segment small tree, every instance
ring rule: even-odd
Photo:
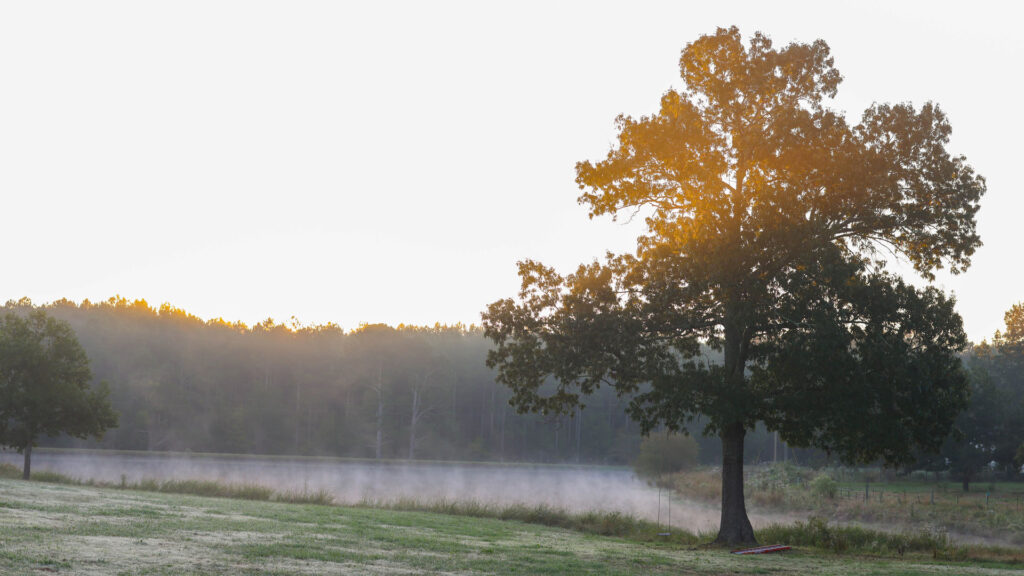
[[[54,436],[64,434],[76,437],[100,436],[108,429],[117,425],[117,418],[108,401],[108,388],[104,382],[94,389],[90,388],[91,375],[88,359],[68,323],[49,317],[43,310],[35,310],[25,317],[9,312],[0,321],[0,444],[14,447],[24,455],[23,479],[30,479],[32,448],[40,435]]]

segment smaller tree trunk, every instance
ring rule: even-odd
[[[412,387],[412,410],[410,422],[408,457],[409,461],[415,459],[417,426],[420,416],[420,398],[418,388]]]
[[[962,488],[964,492],[969,492],[970,477],[969,476],[965,474],[962,478]]]
[[[503,462],[505,461],[505,427],[506,421],[507,405],[502,408],[502,413],[500,421],[500,436],[499,453],[500,461]]]
[[[375,455],[376,460],[380,460],[382,455],[383,423],[383,410],[384,406],[383,393],[382,363],[380,363],[378,373],[377,384],[375,389],[377,397],[376,428]]]
[[[582,416],[582,409],[578,405],[576,410],[575,433],[575,461],[577,464],[580,462],[581,452]]]
[[[383,400],[378,392],[378,401],[376,417],[376,426],[375,449],[375,458],[379,460],[382,456],[383,421]]]
[[[31,463],[31,459],[32,445],[30,442],[25,448],[23,452],[24,456],[23,473],[22,477],[25,481],[30,479]]]

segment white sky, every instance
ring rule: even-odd
[[[653,113],[664,90],[679,83],[677,61],[683,45],[718,26],[738,25],[745,35],[761,29],[779,44],[824,38],[845,78],[835,105],[855,118],[873,101],[936,101],[947,111],[954,129],[952,150],[965,155],[990,184],[979,219],[984,245],[967,275],[939,278],[939,285],[956,293],[970,338],[980,341],[1002,326],[1003,311],[1024,298],[1019,236],[1024,202],[1020,188],[1024,52],[1019,37],[1024,10],[996,2],[754,2],[746,3],[446,2],[201,2],[4,2],[0,8],[0,301],[27,296],[40,303],[60,298],[102,300],[115,294],[176,305],[198,315],[253,323],[267,317],[311,323],[476,323],[487,303],[517,292],[516,260],[531,257],[567,271],[610,250],[632,250],[638,227],[587,219],[574,182],[574,162],[603,157],[614,140],[614,116]]]

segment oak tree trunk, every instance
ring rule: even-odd
[[[743,457],[745,430],[742,424],[736,423],[726,427],[721,434],[723,454],[722,481],[722,502],[720,528],[715,543],[729,545],[753,545],[757,544],[745,507],[743,479]]]

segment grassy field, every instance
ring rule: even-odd
[[[924,554],[901,559],[830,553],[808,548],[773,556],[738,557],[716,549],[632,541],[513,521],[412,511],[386,510],[229,499],[2,479],[0,483],[0,573],[11,574],[439,574],[862,574],[866,575],[957,574],[1021,574],[1010,565],[939,562]]]

